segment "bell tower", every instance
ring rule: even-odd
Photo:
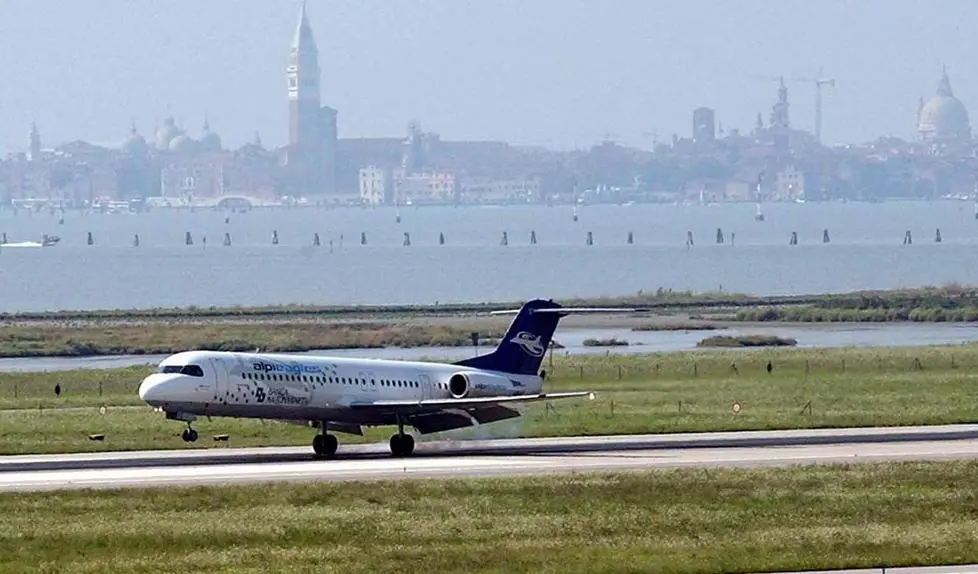
[[[320,83],[320,69],[318,61],[318,50],[306,12],[306,3],[303,1],[291,48],[287,70],[289,113],[289,142],[300,156],[315,157],[321,140],[319,133]]]

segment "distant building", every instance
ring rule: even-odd
[[[503,202],[508,203],[517,202],[521,203],[532,202],[538,202],[542,200],[541,181],[537,178],[502,180],[487,178],[467,178],[460,184],[459,195],[461,201],[467,203],[484,203]]]
[[[693,112],[693,128],[692,135],[694,143],[697,147],[712,144],[715,140],[716,135],[715,114],[711,108],[703,107],[698,107]]]
[[[971,139],[971,131],[968,111],[962,102],[954,96],[946,69],[943,68],[936,94],[925,103],[921,100],[917,114],[917,131],[920,139],[925,142],[944,143],[964,143]]]
[[[390,167],[369,166],[360,170],[359,188],[361,202],[370,205],[389,205],[394,203],[396,194],[393,171]]]
[[[336,194],[336,174],[337,110],[321,105],[320,82],[321,71],[318,62],[318,50],[303,2],[298,23],[295,31],[286,72],[289,109],[289,143],[285,150],[285,163],[290,173],[289,181],[291,194],[297,196],[319,196]]]
[[[415,173],[410,173],[398,169],[394,174],[395,188],[395,202],[402,204],[409,202],[414,203],[449,203],[457,200],[456,174],[451,171],[435,171]]]
[[[774,199],[777,201],[792,201],[805,198],[805,174],[792,165],[789,165],[777,173],[775,184],[775,194]]]
[[[778,93],[778,100],[772,108],[769,120],[769,131],[772,137],[774,147],[779,150],[784,150],[788,149],[791,143],[791,135],[789,109],[788,92],[782,77],[779,84]]]

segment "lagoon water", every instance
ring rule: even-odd
[[[577,208],[578,222],[573,222],[571,206],[401,208],[399,224],[394,209],[262,209],[230,214],[209,209],[108,215],[68,213],[62,226],[55,215],[0,212],[0,228],[11,241],[38,241],[43,233],[59,235],[62,243],[50,248],[0,247],[0,311],[306,303],[327,304],[384,304],[520,300],[537,297],[621,295],[659,288],[736,291],[757,294],[800,294],[950,283],[978,283],[978,223],[972,203],[960,201],[927,202],[764,204],[765,222],[754,221],[755,204],[586,206]],[[792,231],[798,232],[799,246],[787,245]],[[194,235],[194,246],[183,245],[187,230]],[[904,233],[912,231],[913,245],[903,245]],[[694,234],[694,246],[685,246],[687,230]],[[724,244],[715,244],[718,227],[724,232]],[[225,233],[231,233],[232,247],[221,245]],[[319,233],[322,246],[312,247],[313,233]],[[587,231],[593,232],[594,246],[585,245]],[[410,234],[412,246],[402,246],[404,232]],[[273,230],[279,233],[280,245],[270,243]],[[822,244],[823,229],[828,229],[831,243]],[[499,245],[503,231],[508,234],[509,246]],[[530,232],[535,231],[539,244],[529,245]],[[86,245],[86,233],[92,232],[95,245]],[[634,232],[634,245],[625,243],[628,232]],[[360,245],[360,232],[367,233],[367,246]],[[438,245],[439,232],[445,235],[446,245]],[[134,234],[139,234],[140,246],[132,246]],[[943,241],[934,243],[938,227]]]

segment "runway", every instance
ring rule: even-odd
[[[887,568],[882,567],[869,569],[859,569],[827,570],[796,572],[768,573],[771,574],[973,574],[978,573],[978,565],[972,564],[970,565],[909,567]]]
[[[691,467],[751,467],[805,464],[852,463],[892,460],[941,460],[978,458],[978,425],[953,425],[949,426],[740,432],[496,440],[463,442],[419,442],[412,458],[390,458],[386,444],[342,445],[336,460],[312,460],[310,447],[268,448],[191,448],[179,450],[55,455],[7,456],[0,458],[0,491],[38,491],[64,489],[146,487],[290,481],[328,481],[433,478],[472,478],[582,472],[604,472]]]

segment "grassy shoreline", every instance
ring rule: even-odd
[[[141,325],[81,326],[65,327],[44,325],[0,327],[0,357],[72,357],[141,354],[169,354],[189,350],[252,351],[259,347],[266,352],[298,352],[321,349],[454,346],[472,346],[471,331],[447,326],[396,325],[377,323],[319,324],[315,323],[267,323],[263,324],[183,325]],[[499,329],[479,330],[480,344],[494,344],[504,334]]]
[[[978,309],[978,288],[952,284],[945,286],[789,296],[758,296],[733,293],[677,291],[664,289],[614,297],[557,298],[558,302],[569,306],[640,307],[652,310],[718,310],[757,309],[811,307],[834,310],[901,309],[963,309],[968,311],[967,320],[978,320],[971,312]],[[229,318],[261,320],[291,318],[309,316],[323,318],[353,318],[376,317],[385,318],[464,315],[482,314],[497,310],[518,308],[523,301],[498,302],[456,303],[421,305],[310,305],[300,304],[252,306],[120,309],[0,313],[0,323],[96,321],[105,320],[140,320],[163,321]],[[894,313],[888,320],[914,320]],[[727,320],[749,320],[732,313]]]
[[[833,349],[761,348],[611,356],[559,356],[545,363],[548,391],[588,390],[596,393],[594,400],[571,400],[526,406],[520,419],[487,425],[483,430],[492,437],[555,436],[953,424],[978,422],[978,405],[973,398],[978,379],[978,344],[913,348]],[[137,399],[138,382],[153,369],[145,366],[120,369],[6,374],[0,381],[0,454],[223,447],[309,445],[313,432],[310,428],[267,421],[215,418],[194,423],[203,440],[189,446],[179,439],[182,424],[166,420]],[[386,441],[393,428],[367,428],[364,437],[338,435],[342,444]],[[419,440],[472,437],[472,429],[441,435],[430,435]],[[227,443],[213,443],[211,435],[230,434]],[[89,434],[105,434],[105,442],[88,441]],[[731,412],[734,402],[742,407],[737,413]],[[60,397],[52,390],[60,384]]]
[[[658,572],[783,571],[913,565],[959,564],[978,561],[974,533],[978,527],[978,502],[973,487],[978,461],[920,463],[875,463],[771,469],[688,469],[622,474],[587,474],[544,477],[348,483],[284,484],[107,491],[0,494],[0,572],[40,571],[61,572],[150,572],[165,564],[169,571],[220,573],[244,571],[443,572],[599,572],[654,571]]]
[[[260,348],[277,352],[298,352],[323,349],[454,346],[471,346],[471,332],[479,332],[481,345],[491,345],[502,336],[511,317],[488,317],[487,311],[519,307],[519,302],[504,304],[357,307],[283,306],[244,308],[163,309],[0,314],[0,358],[31,357],[70,357],[130,354],[167,354],[184,350],[223,350],[240,351]],[[945,287],[802,297],[755,298],[741,295],[661,291],[617,298],[562,300],[568,306],[637,307],[644,311],[608,317],[569,317],[566,322],[580,328],[618,327],[639,331],[711,331],[746,322],[809,325],[832,322],[978,322],[978,290],[951,285]],[[603,339],[593,338],[587,344],[603,344]]]

